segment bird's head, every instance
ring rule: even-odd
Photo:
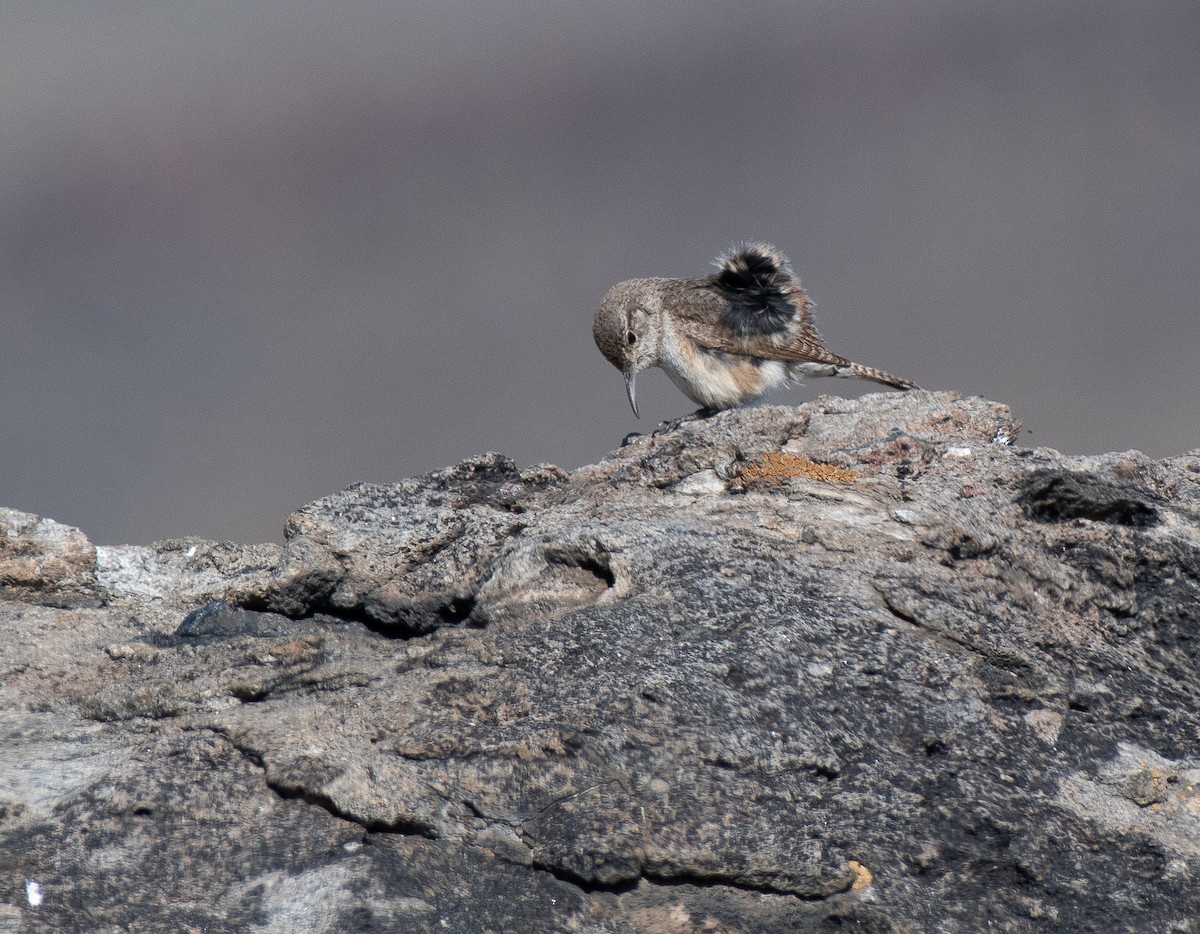
[[[638,416],[635,391],[635,377],[641,370],[657,365],[662,326],[662,302],[660,284],[663,280],[647,279],[635,279],[619,283],[608,292],[594,316],[593,334],[596,345],[606,359],[625,376],[627,392],[634,415]]]

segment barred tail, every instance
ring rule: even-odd
[[[912,382],[893,375],[878,369],[851,362],[847,366],[840,370],[838,376],[852,376],[862,378],[903,390],[912,390],[920,388]]]

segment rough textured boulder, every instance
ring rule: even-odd
[[[1013,931],[1200,931],[1200,452],[1156,462],[1134,453],[1079,458],[1014,445],[1017,428],[1004,405],[915,391],[728,412],[630,442],[601,463],[569,473],[486,455],[415,481],[353,487],[294,513],[284,546],[172,541],[148,547],[93,547],[78,531],[10,510],[0,515],[0,931],[532,932]]]

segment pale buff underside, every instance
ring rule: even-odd
[[[677,338],[668,328],[662,335],[658,363],[677,387],[694,402],[706,408],[723,409],[751,402],[805,378],[837,375],[838,369],[830,364],[756,359],[702,350],[689,340]]]

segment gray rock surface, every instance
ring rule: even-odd
[[[485,455],[415,481],[352,487],[295,512],[283,547],[182,540],[141,547],[93,547],[79,531],[7,509],[0,517],[0,931],[532,932],[1035,931],[1200,931],[1200,452],[1156,462],[1134,453],[1078,458],[1014,445],[1017,427],[1002,404],[916,391],[733,411],[631,442],[600,463],[570,473]]]

